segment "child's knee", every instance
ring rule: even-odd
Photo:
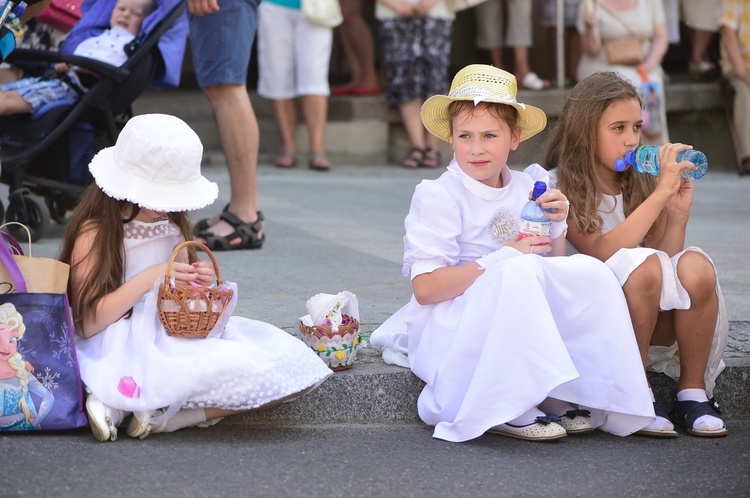
[[[662,269],[657,255],[651,255],[638,267],[630,274],[627,281],[623,286],[623,290],[627,296],[635,295],[642,296],[660,296],[662,284]]]
[[[716,276],[714,268],[711,262],[704,256],[698,252],[688,251],[679,258],[677,265],[677,275],[683,287],[685,288],[692,299],[700,299],[709,297],[715,293],[716,280]]]

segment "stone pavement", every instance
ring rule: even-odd
[[[302,167],[290,170],[278,170],[262,159],[259,174],[261,208],[267,220],[267,241],[262,250],[215,253],[224,278],[239,283],[240,297],[236,313],[271,323],[295,334],[297,318],[306,314],[305,301],[315,293],[348,290],[359,296],[362,331],[366,336],[408,300],[411,292],[408,278],[401,276],[404,220],[415,185],[424,178],[436,178],[443,170],[409,170],[393,166],[336,165],[329,173],[314,172]],[[698,182],[686,243],[702,247],[716,262],[729,315],[731,340],[726,353],[727,370],[720,376],[716,392],[728,419],[750,420],[750,266],[746,262],[750,240],[750,205],[745,201],[750,179],[717,170]],[[382,362],[377,348],[371,347],[361,350],[352,369],[337,373],[319,389],[299,400],[267,412],[228,418],[223,424],[279,424],[416,421],[416,399],[423,384],[408,371]],[[219,184],[221,195],[213,207],[196,213],[196,217],[208,216],[228,202],[228,178],[221,154],[208,154],[203,174]],[[59,246],[62,228],[54,225],[46,237],[34,245],[34,255],[54,256]],[[658,397],[669,408],[673,386],[664,376],[651,376]]]

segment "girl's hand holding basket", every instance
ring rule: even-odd
[[[190,338],[198,337],[203,338],[207,337],[227,309],[234,294],[233,290],[224,284],[217,262],[211,251],[204,245],[195,241],[186,241],[176,246],[168,263],[163,282],[159,289],[157,300],[157,311],[161,322],[168,333],[174,336]],[[210,257],[211,262],[203,261],[192,264],[176,262],[182,251],[192,245],[198,247]],[[214,276],[214,270],[216,277],[216,286],[208,287]]]

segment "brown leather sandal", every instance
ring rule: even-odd
[[[219,218],[234,227],[234,232],[224,236],[217,235],[211,232],[202,232],[197,235],[205,241],[205,245],[213,251],[241,250],[242,249],[260,249],[264,243],[265,237],[263,222],[264,218],[262,212],[257,212],[258,219],[252,223],[246,223],[230,211],[224,211]],[[240,241],[235,243],[230,243],[236,239],[240,239]]]

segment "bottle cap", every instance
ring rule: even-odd
[[[614,170],[618,172],[622,172],[626,170],[629,165],[634,166],[635,164],[635,151],[630,151],[625,154],[625,159],[617,159],[614,164]]]
[[[536,199],[546,191],[547,189],[546,183],[541,181],[537,181],[534,185],[532,195],[532,199]]]

